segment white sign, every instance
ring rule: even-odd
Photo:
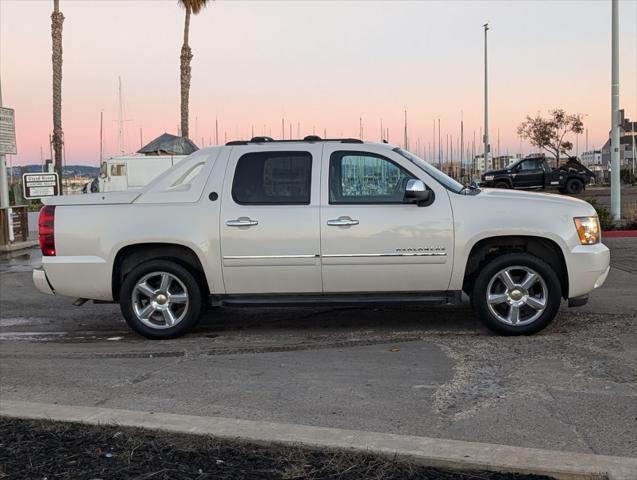
[[[17,154],[16,138],[15,133],[15,123],[14,110],[10,108],[0,107],[0,155],[5,154]]]
[[[59,191],[59,181],[57,173],[25,173],[23,176],[22,186],[23,184],[23,195],[25,199],[41,198],[44,197],[57,195]]]

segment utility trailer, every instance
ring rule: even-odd
[[[134,189],[140,189],[146,186],[158,176],[174,166],[189,155],[199,149],[190,139],[164,133],[137,151],[136,155],[113,157],[106,160],[102,163],[99,178],[94,180],[85,186],[84,193],[123,191]]]
[[[123,191],[142,188],[149,184],[155,178],[178,163],[186,157],[185,155],[171,155],[155,156],[134,155],[128,156],[115,157],[105,160],[102,164],[98,181],[98,192]]]

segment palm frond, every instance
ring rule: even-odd
[[[178,0],[179,5],[185,8],[189,8],[193,14],[197,14],[212,0]]]

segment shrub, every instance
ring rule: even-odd
[[[620,172],[620,177],[621,183],[634,185],[635,183],[635,177],[632,171],[628,169],[621,169]]]
[[[43,205],[40,199],[33,199],[28,202],[28,211],[31,212],[36,212],[40,210]]]
[[[589,202],[594,209],[595,209],[599,219],[602,230],[610,230],[615,227],[615,223],[611,216],[609,209],[602,205],[599,205],[596,199],[589,200]]]

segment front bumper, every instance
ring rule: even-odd
[[[39,291],[45,294],[54,295],[55,293],[49,282],[45,272],[43,269],[33,269],[33,280],[34,284]]]
[[[610,268],[610,250],[604,245],[601,243],[595,245],[585,246],[584,245],[573,248],[567,257],[567,265],[569,277],[569,287],[568,298],[580,297],[588,294],[593,290],[602,286],[608,275]]]
[[[589,294],[578,297],[572,297],[568,299],[568,307],[578,307],[583,306],[587,304],[589,299]]]

